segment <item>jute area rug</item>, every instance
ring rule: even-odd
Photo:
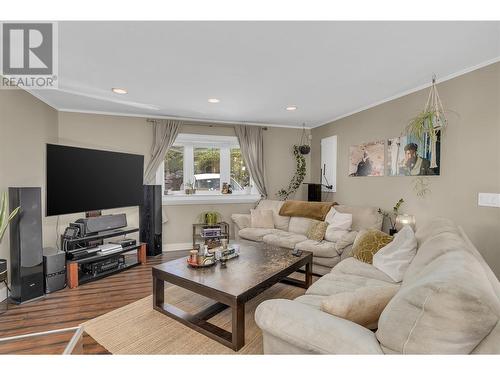
[[[89,335],[112,354],[235,354],[237,353],[213,340],[154,310],[152,306],[152,295],[86,322],[83,325],[85,332]],[[262,354],[262,334],[255,322],[254,315],[256,307],[264,300],[277,298],[292,299],[304,294],[304,289],[284,284],[278,283],[247,303],[245,310],[245,345],[237,354]],[[166,285],[165,292],[165,301],[193,314],[214,303],[214,301],[173,285]],[[231,332],[231,310],[228,308],[208,321]]]

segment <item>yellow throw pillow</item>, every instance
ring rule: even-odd
[[[399,285],[388,285],[386,286],[377,286],[363,287],[351,292],[343,292],[329,296],[321,301],[321,310],[325,312],[358,324],[370,329],[376,329],[378,324],[379,317],[389,302],[399,290]]]
[[[371,229],[370,230],[362,231],[359,233],[354,243],[352,253],[353,253],[353,257],[368,264],[372,264],[373,260],[373,255],[379,250],[388,244],[393,240],[393,237],[379,230]]]
[[[307,238],[308,238],[312,240],[319,241],[323,240],[324,237],[328,226],[328,223],[323,221],[315,221],[310,224],[310,225],[306,234]]]

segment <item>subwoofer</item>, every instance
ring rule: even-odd
[[[66,253],[57,249],[51,248],[44,248],[43,252],[44,280],[45,293],[51,293],[58,290],[64,289],[66,286]]]
[[[11,266],[11,300],[16,303],[23,303],[44,295],[43,261],[42,252],[42,228],[41,205],[41,188],[37,187],[21,187],[23,188],[9,187],[9,205],[11,211],[17,207],[21,207],[18,213],[10,223],[10,244]]]
[[[139,211],[140,241],[147,244],[147,256],[153,256],[158,255],[162,253],[162,189],[161,185],[144,185],[144,199]]]

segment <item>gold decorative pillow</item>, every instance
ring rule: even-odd
[[[312,240],[319,241],[323,240],[324,237],[328,226],[328,223],[323,221],[314,221],[314,222],[310,224],[309,228],[306,234],[307,238],[311,239]]]
[[[379,250],[388,244],[393,240],[393,237],[379,230],[371,229],[370,230],[362,231],[359,233],[354,243],[352,253],[353,253],[353,257],[368,264],[372,264],[373,260],[373,255]]]

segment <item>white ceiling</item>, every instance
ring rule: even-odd
[[[440,78],[447,78],[500,58],[500,22],[59,22],[59,90],[39,90],[36,95],[59,110],[117,113],[135,115],[183,117],[204,120],[246,122],[294,126],[314,127],[428,84],[433,72]],[[129,93],[121,96],[111,92],[111,87],[125,87]],[[299,110],[290,113],[284,109],[288,105],[297,105]],[[206,99],[215,97],[221,100],[219,104],[209,104]]]

